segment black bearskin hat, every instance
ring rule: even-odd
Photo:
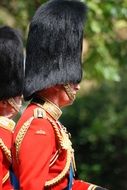
[[[24,97],[26,100],[30,99],[35,92],[58,84],[77,83],[81,81],[82,75],[81,59],[82,43],[83,35],[84,21],[86,9],[85,4],[78,0],[51,0],[39,7],[34,16],[31,22],[28,36],[26,52],[26,65],[25,78]]]
[[[13,29],[7,26],[1,26],[0,29],[0,100],[6,99],[17,96],[21,95],[23,90],[23,58],[23,45],[21,37],[19,32],[15,29]]]

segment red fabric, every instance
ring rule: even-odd
[[[88,188],[90,185],[90,184],[81,180],[74,180],[74,181],[73,185],[72,190],[88,190]]]
[[[5,183],[3,184],[2,185],[2,180],[4,176],[8,173],[10,165],[10,163],[7,158],[4,151],[3,151],[0,146],[0,190],[13,190],[12,185],[11,187],[10,179],[7,179]],[[10,150],[11,146],[12,133],[8,130],[4,129],[5,128],[0,127],[0,137],[7,148]]]
[[[44,185],[46,181],[55,177],[62,171],[65,165],[66,161],[66,152],[64,151],[61,153],[54,165],[52,165],[49,169],[49,166],[50,160],[55,153],[57,149],[57,143],[55,134],[51,123],[46,119],[41,118],[37,118],[32,121],[32,122],[21,144],[18,156],[18,162],[16,158],[16,153],[15,146],[12,147],[13,157],[13,166],[15,173],[18,178],[20,182],[20,189],[25,190],[41,190],[45,189]],[[19,130],[26,120],[27,121],[32,115],[33,117],[33,111],[37,106],[33,104],[30,104],[20,119],[16,127],[13,140],[13,144],[14,144],[17,134]],[[65,188],[67,186],[68,180],[68,174],[63,180],[59,182],[59,186],[57,185],[49,189],[57,190],[61,190]],[[44,134],[36,134],[37,130],[42,130],[46,133]]]
[[[58,148],[56,136],[52,125],[47,119],[41,118],[34,118],[27,132],[24,137],[19,150],[18,155],[18,161],[16,155],[15,143],[16,137],[20,129],[23,125],[29,118],[33,116],[34,110],[38,106],[34,104],[30,104],[21,117],[17,124],[13,138],[12,154],[13,156],[13,168],[18,179],[19,179],[20,185],[20,190],[63,190],[67,187],[68,183],[68,174],[60,181],[55,185],[51,187],[47,188],[44,187],[46,181],[55,177],[58,176],[65,166],[66,162],[66,151],[62,151],[54,164],[50,167],[49,168],[50,161],[53,156]],[[80,180],[74,180],[72,190],[87,190],[90,185],[90,184]],[[36,132],[41,130],[45,133],[43,134],[36,134]]]

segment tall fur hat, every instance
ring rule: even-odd
[[[7,26],[1,26],[0,29],[0,100],[6,99],[17,96],[21,95],[23,90],[23,45],[21,37],[19,32],[15,29],[13,29]]]
[[[24,96],[26,100],[30,98],[35,92],[55,85],[56,84],[77,83],[81,81],[82,76],[81,59],[82,43],[83,35],[84,21],[86,9],[85,4],[78,0],[51,0],[39,7],[34,16],[31,22],[28,37],[26,52],[26,66],[25,79]]]

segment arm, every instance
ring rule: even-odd
[[[78,190],[76,189],[81,190],[108,190],[106,189],[101,187],[87,182],[80,180],[74,180],[72,188],[72,190]]]

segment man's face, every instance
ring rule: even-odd
[[[15,110],[6,100],[4,101],[0,101],[0,115],[3,116],[7,117],[8,118],[12,118],[13,115],[15,115]]]
[[[0,115],[5,116],[9,118],[10,118],[14,117],[17,113],[18,112],[14,107],[14,106],[9,103],[8,100],[2,100],[4,101],[0,101]],[[14,98],[15,103],[18,109],[20,109],[22,101],[22,98],[19,96],[18,96]]]
[[[65,107],[63,106],[71,105],[72,104],[74,100],[70,99],[70,98],[67,93],[63,85],[58,85],[59,91],[59,103],[60,107]],[[69,84],[71,93],[73,94],[74,98],[75,99],[77,92],[80,88],[80,85],[78,84],[71,84],[73,83]]]

